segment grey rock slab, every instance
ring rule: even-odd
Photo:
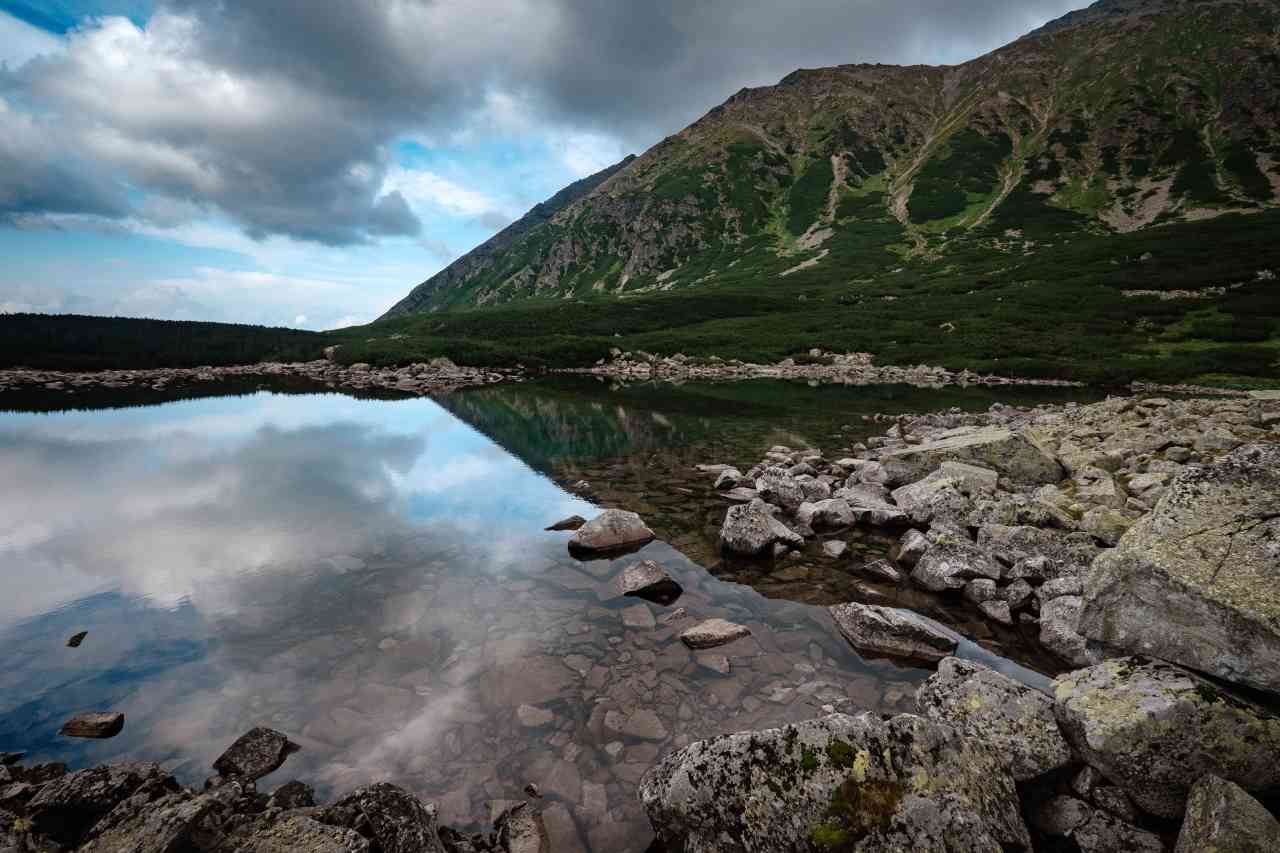
[[[916,702],[920,713],[928,718],[951,725],[967,735],[984,740],[1004,758],[1014,779],[1023,782],[1072,763],[1072,752],[1060,731],[1054,712],[1054,702],[1050,697],[978,663],[949,657],[941,661],[938,669],[916,692]]]
[[[1015,486],[1030,487],[1061,481],[1065,473],[1055,458],[1039,444],[1039,439],[1029,434],[1013,432],[1001,427],[963,427],[942,433],[919,444],[883,453],[880,462],[890,474],[890,481],[902,484],[918,481],[946,462],[959,462],[994,471]]]
[[[652,530],[646,526],[638,514],[624,510],[608,509],[589,521],[575,532],[568,544],[569,552],[576,555],[591,555],[639,548],[653,540],[655,536]]]
[[[807,524],[816,530],[837,530],[850,527],[857,523],[858,518],[848,502],[839,498],[830,498],[812,503],[803,503],[796,514],[796,520],[803,524]]]
[[[882,559],[877,559],[864,564],[859,571],[876,579],[892,583],[899,583],[903,576],[899,570],[886,560]]]
[[[277,770],[293,752],[301,748],[282,733],[266,727],[255,727],[241,736],[213,763],[213,767],[220,775],[253,781]]]
[[[194,796],[184,791],[168,794],[154,801],[145,796],[130,797],[117,806],[93,828],[92,837],[78,848],[79,853],[173,853],[189,845],[192,832],[208,815],[225,807],[216,797],[207,795]]]
[[[1176,818],[1183,813],[1191,784],[1205,774],[1215,774],[1253,792],[1280,784],[1280,719],[1263,709],[1176,666],[1141,658],[1122,658],[1063,675],[1055,683],[1055,713],[1066,738],[1080,756],[1128,794],[1142,810],[1161,817]]]
[[[1273,853],[1280,850],[1280,823],[1256,800],[1238,786],[1213,775],[1205,775],[1193,786],[1189,795],[1183,824],[1174,853]]]
[[[908,610],[852,602],[828,607],[840,633],[852,646],[860,651],[926,661],[937,661],[950,655],[958,645],[959,635],[933,621]]]
[[[958,533],[950,533],[936,537],[932,545],[917,562],[911,573],[912,581],[933,592],[963,589],[970,580],[977,578],[1000,579],[1002,572],[1001,567],[989,554]]]
[[[306,816],[292,815],[281,821],[267,825],[250,835],[246,841],[236,849],[236,853],[297,853],[302,850],[311,853],[368,853],[370,846],[368,841],[353,830],[324,824]]]
[[[751,634],[750,628],[719,618],[713,618],[702,622],[685,630],[680,636],[681,641],[690,648],[696,650],[713,648],[727,644]]]
[[[395,785],[379,782],[356,790],[318,812],[315,818],[323,824],[351,829],[367,826],[382,853],[446,853],[439,837],[439,829],[435,807],[425,805],[416,797]]]
[[[856,717],[838,714],[785,727],[726,735],[693,744],[670,755],[644,775],[640,787],[640,799],[661,842],[689,853],[778,853],[815,849],[814,832],[857,834],[859,852],[874,853],[909,850],[998,851],[1003,847],[1028,848],[1031,840],[1020,816],[1015,784],[992,749],[949,728],[910,714],[887,719],[867,712]],[[836,796],[853,805],[833,815],[830,807]]]
[[[1280,693],[1280,444],[1243,446],[1211,465],[1188,468],[1170,484],[1153,511],[1132,526],[1115,548],[1097,557],[1087,575],[1080,624],[1082,634],[1122,653],[1147,654],[1255,688]]]

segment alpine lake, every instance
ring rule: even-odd
[[[817,546],[778,562],[725,560],[716,541],[727,505],[698,464],[725,463],[748,469],[773,445],[817,449],[831,457],[890,426],[863,416],[1098,399],[1094,390],[1015,387],[822,386],[777,382],[615,385],[589,378],[554,378],[486,387],[437,398],[365,399],[298,384],[217,388],[198,398],[55,393],[0,397],[0,649],[0,748],[78,767],[122,760],[156,761],[187,784],[199,785],[224,747],[255,724],[280,729],[302,747],[259,790],[298,777],[325,796],[373,781],[392,781],[438,804],[443,823],[479,829],[534,783],[558,852],[641,853],[652,837],[635,793],[642,774],[667,751],[715,734],[774,726],[837,711],[911,712],[914,691],[930,672],[899,661],[861,657],[838,634],[824,606],[849,600],[908,607],[947,624],[968,638],[958,651],[1041,687],[1056,670],[1016,628],[999,629],[963,603],[868,580],[857,567],[886,553],[894,538],[870,528],[848,531],[849,555],[833,561]],[[567,515],[590,517],[606,506],[637,511],[659,538],[641,551],[612,560],[578,561],[567,552],[568,533],[544,530]],[[611,594],[610,578],[641,558],[658,561],[685,590],[669,608]],[[687,650],[678,634],[696,621],[716,616],[747,625],[752,635],[708,652]],[[125,730],[108,741],[75,740],[56,734],[64,719],[88,709],[124,712]],[[87,630],[78,649],[66,639]]]

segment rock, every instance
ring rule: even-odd
[[[887,561],[883,559],[879,559],[868,562],[859,569],[864,573],[874,578],[892,583],[899,583],[902,578],[902,574],[892,565]]]
[[[1054,458],[1028,435],[1015,433],[1000,427],[964,427],[939,434],[920,444],[890,451],[882,455],[881,462],[890,475],[890,481],[902,484],[916,482],[948,461],[961,462],[993,471],[1020,488],[1059,482],[1065,474]]]
[[[65,722],[58,733],[65,736],[94,739],[105,739],[114,737],[122,731],[124,723],[124,714],[117,712],[91,712],[77,715]]]
[[[16,751],[10,752],[0,752],[0,766],[8,766],[16,764],[26,757],[26,752]]]
[[[87,636],[88,632],[86,631],[80,631],[69,638],[66,645],[71,648],[78,648]]]
[[[977,539],[979,548],[990,553],[1000,562],[1009,568],[1003,575],[1010,580],[1025,576],[1035,582],[1062,576],[1078,576],[1085,572],[1100,550],[1090,535],[1082,532],[1065,533],[1061,531],[1025,526],[1012,526],[986,524],[979,528]]]
[[[586,853],[586,847],[570,812],[567,806],[560,802],[552,802],[541,814],[550,840],[551,850],[555,853]]]
[[[1025,579],[1017,579],[1000,591],[1001,598],[1008,603],[1010,609],[1015,611],[1023,608],[1030,602],[1034,595],[1034,590]]]
[[[857,516],[846,500],[834,498],[811,503],[803,503],[796,513],[796,520],[803,524],[809,524],[816,530],[838,530],[850,527],[857,523]]]
[[[993,750],[944,726],[907,714],[888,719],[866,712],[855,717],[838,714],[776,729],[732,734],[698,742],[668,756],[642,778],[639,797],[662,844],[689,853],[779,853],[802,850],[854,849],[868,853],[913,850],[997,851],[1005,847],[1027,849],[1031,841],[1020,817],[1014,785]]]
[[[738,639],[751,635],[751,630],[745,626],[737,624],[718,618],[712,618],[685,630],[680,636],[683,643],[691,649],[707,649],[725,645]]]
[[[90,838],[78,849],[79,853],[168,853],[193,847],[191,840],[192,833],[209,815],[226,807],[219,799],[210,795],[194,796],[187,791],[169,792],[178,785],[170,779],[171,785],[149,785],[153,790],[147,793],[139,792],[120,803],[94,827]]]
[[[281,733],[265,727],[256,727],[237,739],[212,765],[219,774],[225,777],[254,781],[276,770],[283,765],[288,756],[301,748]]]
[[[1072,763],[1072,753],[1060,731],[1054,713],[1054,702],[1046,695],[980,664],[949,657],[941,661],[938,670],[916,692],[916,703],[922,715],[954,727],[964,734],[982,740],[994,748],[1006,762],[1015,781],[1029,780]]]
[[[1235,682],[1280,693],[1280,493],[1280,444],[1243,446],[1211,465],[1189,468],[1171,483],[1151,513],[1136,522],[1116,548],[1099,556],[1088,572],[1080,621],[1082,634],[1120,652],[1148,654]]]
[[[893,502],[903,509],[917,523],[926,524],[936,517],[959,519],[967,516],[972,509],[972,498],[980,495],[993,494],[996,490],[997,472],[957,462],[944,462],[940,468],[921,480],[900,487],[892,492]]]
[[[1175,818],[1182,814],[1191,784],[1210,772],[1250,790],[1262,790],[1280,784],[1280,718],[1175,666],[1142,658],[1125,658],[1110,661],[1060,677],[1055,684],[1055,712],[1067,740],[1088,763],[1129,794],[1141,809],[1160,817]]]
[[[985,578],[979,578],[968,582],[964,588],[964,598],[972,603],[977,604],[994,599],[999,595],[996,581]]]
[[[640,630],[651,630],[656,627],[656,620],[650,607],[646,604],[637,604],[624,608],[621,612],[622,622],[625,627]]]
[[[521,727],[532,729],[544,727],[552,723],[555,719],[555,714],[548,710],[527,704],[522,704],[517,708],[516,715]]]
[[[911,573],[912,580],[921,586],[935,592],[961,589],[971,580],[977,578],[1000,579],[1002,572],[1000,566],[985,552],[959,533],[949,533],[937,537],[932,545],[919,560]]]
[[[589,555],[635,549],[647,544],[655,538],[653,531],[646,526],[638,514],[624,510],[608,509],[578,529],[568,543],[570,554]]]
[[[1132,524],[1131,520],[1113,509],[1105,507],[1095,507],[1086,513],[1081,520],[1081,529],[1087,532],[1095,538],[1109,546],[1114,547]]]
[[[738,469],[729,467],[719,473],[713,487],[717,491],[724,491],[735,488],[743,482],[744,478],[742,474]]]
[[[846,487],[836,491],[833,497],[846,502],[857,520],[866,521],[875,526],[888,526],[908,523],[910,519],[902,509],[889,502],[887,490],[880,486],[858,485],[853,487]]]
[[[1041,832],[1052,837],[1072,839],[1080,853],[1163,853],[1164,845],[1157,835],[1125,824],[1106,814],[1095,810],[1088,805],[1070,796],[1060,795],[1043,802],[1031,814],[1032,825]]]
[[[735,555],[754,557],[769,553],[776,543],[792,548],[803,548],[804,539],[791,531],[767,511],[764,502],[757,499],[748,503],[729,507],[720,535],[720,543],[722,550]]]
[[[576,531],[586,524],[586,519],[578,515],[573,515],[544,528],[548,531]]]
[[[756,479],[755,487],[760,497],[765,501],[791,512],[795,511],[805,499],[805,495],[800,483],[794,478],[785,474],[767,473]]]
[[[627,716],[621,727],[620,732],[624,736],[647,741],[662,742],[669,738],[669,733],[662,721],[652,709],[642,708],[636,710]]]
[[[1085,667],[1097,662],[1097,656],[1089,651],[1087,640],[1077,631],[1082,603],[1080,597],[1067,595],[1042,601],[1040,617],[1040,644],[1071,666]]]
[[[627,566],[622,572],[619,581],[619,589],[624,596],[634,596],[666,606],[677,600],[683,592],[683,588],[660,566],[654,561],[647,560]]]
[[[1215,851],[1238,853],[1273,853],[1280,850],[1280,824],[1264,807],[1238,786],[1213,775],[1205,775],[1190,789],[1184,821],[1174,853],[1209,853]]]
[[[526,803],[522,802],[503,813],[494,824],[497,831],[499,848],[506,853],[554,853],[542,816],[536,812]]]
[[[1013,626],[1013,621],[1012,612],[1008,603],[1002,600],[988,600],[979,603],[979,609],[987,618],[1007,626]]]
[[[701,667],[709,671],[714,672],[719,675],[728,675],[731,670],[731,666],[727,656],[720,654],[697,654],[695,658],[696,663]]]
[[[901,538],[898,544],[897,561],[903,566],[909,569],[915,566],[932,544],[926,536],[917,529],[909,529]]]
[[[721,494],[721,497],[727,500],[740,503],[749,503],[758,498],[758,494],[755,489],[739,487],[727,491]]]
[[[375,783],[356,790],[316,814],[316,819],[323,824],[357,830],[371,839],[382,853],[446,853],[439,837],[435,806],[425,806],[415,797],[397,786],[387,783]]]
[[[154,764],[119,764],[101,766],[77,771],[46,782],[26,805],[26,811],[36,831],[68,846],[74,846],[98,821],[145,784],[164,785],[171,783],[171,779]]]
[[[314,788],[298,780],[292,780],[277,787],[270,796],[267,807],[288,810],[311,807],[316,805]]]
[[[852,602],[828,607],[840,632],[851,645],[860,651],[926,661],[937,661],[950,655],[958,645],[959,635],[911,611]]]
[[[1095,505],[1117,510],[1123,508],[1128,497],[1127,492],[1113,476],[1110,472],[1094,466],[1088,466],[1073,478],[1076,485],[1075,497],[1078,502],[1088,505]]]
[[[268,824],[252,834],[243,844],[236,849],[235,853],[298,853],[303,850],[309,853],[368,853],[370,846],[368,841],[350,829],[325,825],[309,817],[294,815],[276,823]]]

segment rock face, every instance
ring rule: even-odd
[[[927,661],[937,661],[950,655],[958,645],[959,635],[909,610],[856,603],[848,603],[828,608],[840,632],[850,644],[860,651]]]
[[[1158,816],[1174,819],[1183,813],[1191,785],[1204,774],[1215,774],[1253,792],[1280,784],[1280,718],[1175,666],[1140,658],[1125,658],[1110,661],[1060,677],[1055,684],[1055,713],[1068,742],[1088,763],[1126,791],[1143,810]]]
[[[575,531],[568,545],[570,552],[576,555],[590,555],[638,548],[652,541],[655,537],[653,531],[646,526],[638,514],[623,510],[611,509],[605,511]]]
[[[891,482],[906,484],[921,480],[946,462],[959,462],[994,471],[1014,485],[1027,487],[1058,482],[1065,474],[1056,459],[1027,436],[999,427],[964,427],[939,434],[920,444],[892,451],[881,458],[881,463],[890,474]]]
[[[1151,514],[1139,520],[1121,539],[1118,547],[1095,560],[1087,578],[1080,627],[1084,636],[1125,652],[1149,654],[1236,682],[1280,693],[1280,444],[1242,446],[1212,465],[1188,468],[1169,486]]]
[[[757,499],[749,503],[730,507],[722,526],[720,541],[722,550],[735,555],[753,557],[768,553],[776,542],[795,548],[803,547],[803,538],[794,533],[769,513],[764,502]]]
[[[264,727],[256,727],[238,738],[214,763],[213,767],[221,776],[254,781],[278,769],[291,754],[300,748],[280,732]]]
[[[800,850],[856,850],[868,853],[914,850],[983,851],[1029,847],[1029,836],[1021,819],[1013,783],[995,752],[947,727],[908,714],[886,720],[869,712],[855,717],[838,714],[782,728],[734,734],[699,742],[670,755],[643,777],[639,796],[662,843],[689,853],[781,853]]]
[[[1280,850],[1280,824],[1264,807],[1238,786],[1210,774],[1192,786],[1183,825],[1174,853],[1228,853],[1269,853]]]
[[[316,817],[321,823],[360,831],[369,836],[383,853],[446,853],[439,839],[437,820],[434,806],[429,807],[399,787],[386,783],[376,783],[357,790],[322,810]]]
[[[685,630],[681,635],[682,642],[691,649],[706,649],[721,646],[750,635],[751,631],[745,626],[733,623],[723,619],[716,618],[702,622],[697,625]]]
[[[987,742],[1004,758],[1014,779],[1024,781],[1071,764],[1072,755],[1055,718],[1053,701],[1046,695],[979,664],[951,657],[941,661],[937,672],[917,690],[916,701],[920,713],[930,719],[950,725],[966,735]]]
[[[683,588],[660,566],[654,561],[647,560],[626,566],[619,579],[620,590],[624,596],[634,596],[666,606],[676,601],[683,592]]]

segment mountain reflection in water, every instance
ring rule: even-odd
[[[836,634],[822,608],[763,596],[749,587],[723,582],[661,540],[629,559],[580,563],[567,557],[564,534],[543,533],[546,524],[573,513],[591,516],[593,505],[560,489],[547,475],[577,464],[737,440],[753,455],[774,429],[750,402],[668,394],[667,404],[610,398],[607,389],[532,386],[456,395],[445,400],[360,401],[342,395],[258,395],[185,401],[140,408],[0,416],[0,573],[7,593],[0,597],[0,747],[78,766],[128,758],[160,761],[190,784],[203,780],[214,757],[241,732],[259,723],[283,730],[303,746],[261,789],[295,777],[336,790],[375,780],[391,780],[439,803],[448,823],[478,823],[532,781],[573,820],[561,822],[587,851],[644,850],[649,835],[634,793],[641,774],[664,752],[710,734],[810,718],[830,709],[905,710],[925,671],[859,658]],[[607,580],[628,561],[658,559],[687,591],[671,609],[611,596]],[[711,653],[690,653],[677,638],[692,621],[717,616],[748,624],[754,635]],[[125,712],[123,734],[101,743],[60,739],[54,733],[67,715],[92,708]],[[65,639],[80,629],[90,632],[80,649],[68,649]],[[688,621],[662,622],[675,607],[688,608]]]

